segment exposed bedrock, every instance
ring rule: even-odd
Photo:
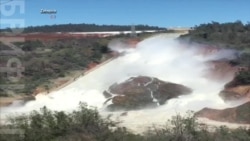
[[[180,84],[177,84],[160,80],[156,78],[144,76],[139,76],[137,77],[132,77],[127,80],[123,82],[118,84],[116,83],[110,86],[108,90],[104,91],[103,94],[107,99],[108,100],[104,103],[109,105],[106,107],[110,110],[128,110],[139,109],[157,106],[165,104],[167,100],[172,99],[170,98],[175,98],[181,95],[189,94],[193,91],[185,86],[184,86]],[[111,101],[110,105],[108,103]]]

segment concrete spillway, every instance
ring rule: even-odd
[[[47,95],[40,94],[36,96],[36,100],[22,105],[18,102],[16,102],[9,107],[1,108],[1,112],[2,120],[8,114],[27,112],[38,109],[41,107],[46,106],[53,110],[58,110],[71,111],[77,108],[79,102],[85,102],[89,105],[97,108],[103,117],[111,116],[111,119],[122,121],[121,126],[125,126],[136,132],[141,132],[145,130],[150,126],[154,125],[164,125],[168,118],[179,113],[184,114],[189,110],[197,111],[205,107],[218,108],[220,109],[235,106],[224,103],[218,95],[219,92],[227,82],[215,82],[204,77],[204,72],[209,67],[204,63],[212,57],[204,57],[197,54],[197,47],[187,48],[174,39],[180,35],[178,34],[164,34],[149,38],[137,44],[136,49],[131,49],[123,55],[94,69],[70,84],[56,91],[54,91]],[[126,116],[121,116],[122,112],[112,112],[106,111],[103,105],[106,100],[102,93],[105,90],[111,85],[116,82],[121,82],[133,76],[139,76],[139,75],[155,77],[165,81],[182,84],[193,89],[193,93],[192,94],[169,100],[166,104],[157,108],[133,111],[129,111]],[[115,48],[119,49],[119,44]]]

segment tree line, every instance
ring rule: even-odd
[[[224,48],[225,47],[228,47],[236,49],[249,49],[250,47],[250,21],[246,24],[244,24],[240,21],[239,21],[224,23],[213,22],[205,24],[200,24],[199,26],[195,26],[188,34],[181,36],[181,38],[188,37],[192,41],[194,41],[204,43],[213,43],[222,44]]]
[[[73,24],[69,23],[71,24],[50,25],[36,26],[31,26],[24,28],[24,32],[23,33],[42,32],[85,32],[110,31],[130,31],[131,29],[131,25],[106,25],[88,24],[84,23],[80,24]],[[143,25],[139,24],[141,25],[135,25],[135,29],[138,30],[163,30],[166,29],[161,27],[155,26]],[[9,28],[5,29],[1,29],[0,32],[11,32],[11,29]]]
[[[134,133],[130,131],[125,127],[121,127],[118,122],[114,122],[108,118],[102,118],[101,116],[95,108],[91,107],[84,103],[80,103],[78,109],[71,112],[57,111],[52,111],[45,107],[42,108],[38,111],[33,111],[27,114],[8,117],[8,124],[0,125],[0,129],[17,129],[21,130],[20,134],[13,135],[1,134],[0,135],[2,141],[23,141],[21,140],[30,141],[81,141],[79,140],[86,141],[250,141],[250,129],[243,128],[231,129],[224,126],[210,128],[206,125],[197,122],[196,118],[191,111],[185,117],[178,115],[174,116],[168,121],[166,121],[166,125],[162,128],[153,126],[141,134]]]
[[[239,56],[234,60],[230,61],[237,65],[237,66],[246,68],[245,71],[238,73],[236,77],[235,76],[235,81],[240,84],[242,85],[246,85],[250,84],[249,77],[250,79],[250,22],[244,24],[240,21],[237,21],[233,22],[223,23],[213,22],[205,24],[200,24],[199,26],[195,26],[193,30],[191,30],[188,34],[184,35],[181,36],[180,39],[187,39],[192,42],[198,42],[198,43],[211,45],[220,48],[234,49],[240,52]]]

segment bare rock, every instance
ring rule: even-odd
[[[182,85],[163,81],[156,78],[153,78],[145,76],[140,76],[136,77],[132,77],[125,81],[119,84],[116,83],[110,86],[108,92],[106,91],[103,92],[104,96],[111,95],[112,95],[112,104],[108,105],[108,109],[113,110],[118,110],[123,109],[128,110],[145,108],[152,107],[165,104],[166,101],[172,98],[175,98],[181,95],[188,94],[192,92],[192,90]]]

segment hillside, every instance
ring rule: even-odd
[[[128,35],[120,34],[122,35],[113,35],[109,37],[87,36],[66,34],[44,33],[28,33],[30,34],[11,35],[1,36],[0,47],[1,51],[10,51],[13,49],[9,46],[12,46],[26,53],[17,57],[21,60],[24,70],[22,76],[18,83],[24,84],[24,88],[20,89],[6,88],[0,88],[0,106],[4,106],[9,104],[13,101],[23,97],[25,101],[34,98],[33,96],[41,92],[49,93],[53,90],[58,89],[73,81],[95,66],[112,58],[115,54],[112,53],[107,46],[110,41],[114,39],[120,38],[131,44],[136,44],[140,40],[141,40],[155,33],[143,33],[137,34],[138,38],[132,38]],[[8,78],[8,72],[0,72],[0,83],[3,85],[14,84]],[[8,60],[13,57],[12,55],[8,56],[0,56],[0,65],[5,67]],[[21,42],[17,40],[19,36],[21,37],[25,37],[25,41]],[[13,91],[13,93],[7,92],[7,90]]]
[[[197,26],[191,31],[187,34],[180,37],[180,39],[201,44],[205,44],[209,50],[210,47],[218,49],[232,49],[239,54],[236,58],[230,61],[230,65],[237,68],[234,79],[230,82],[226,84],[223,90],[219,94],[223,100],[227,102],[229,101],[240,100],[249,101],[250,89],[249,84],[250,86],[250,23],[244,25],[244,24],[239,21],[229,23],[222,23],[222,24],[215,22],[204,24]],[[249,102],[245,104],[238,107],[228,109],[220,110],[206,108],[202,110],[197,113],[200,117],[205,117],[213,120],[230,122],[245,123],[249,123],[249,109],[250,107]],[[224,63],[228,63],[225,60]],[[225,70],[224,73],[228,73]]]
[[[237,49],[249,49],[250,47],[250,23],[244,24],[240,21],[236,21],[236,22],[225,23],[211,22],[213,23],[203,24],[197,26],[187,34],[186,35],[182,35],[181,38],[187,38],[191,41],[208,44],[213,44],[217,46],[218,47],[223,47]]]
[[[39,40],[20,42],[15,42],[12,44],[26,53],[23,55],[19,56],[19,58],[22,62],[25,69],[22,73],[23,76],[19,82],[25,85],[24,89],[20,90],[14,90],[15,93],[20,94],[22,93],[28,95],[34,94],[40,91],[49,91],[54,84],[51,80],[59,78],[63,78],[69,75],[73,71],[83,71],[88,69],[90,64],[97,64],[108,59],[112,56],[108,48],[107,49],[107,44],[111,38],[82,38],[80,39],[64,39],[48,41]],[[11,84],[10,80],[8,80],[7,73],[1,72],[0,79],[1,84]],[[13,56],[1,56],[0,60],[0,64],[5,67],[6,61]],[[1,89],[0,94],[2,96],[8,96],[5,91]],[[1,43],[1,48],[8,48],[8,46]],[[38,85],[41,88],[37,89]]]
[[[122,140],[127,141],[189,141],[239,140],[248,141],[250,137],[249,129],[245,129],[239,128],[234,130],[224,127],[214,128],[214,132],[209,129],[206,125],[197,123],[195,117],[189,115],[185,118],[178,115],[174,117],[164,124],[166,117],[171,114],[170,109],[176,110],[171,106],[169,109],[161,108],[161,111],[144,111],[149,114],[138,116],[142,111],[137,112],[133,110],[128,113],[123,113],[119,116],[121,119],[110,121],[115,118],[115,112],[103,117],[97,110],[104,111],[85,104],[80,104],[78,109],[74,108],[74,110],[65,112],[60,110],[52,111],[48,103],[52,103],[55,107],[65,108],[65,106],[79,103],[74,100],[87,100],[103,105],[103,103],[99,103],[103,96],[99,96],[92,88],[103,87],[104,83],[106,85],[110,83],[110,87],[106,87],[110,92],[115,93],[121,92],[126,98],[124,105],[131,106],[131,100],[137,100],[133,103],[137,106],[137,102],[144,101],[150,98],[150,103],[152,103],[152,99],[159,104],[164,103],[166,99],[179,97],[182,90],[190,92],[190,89],[168,83],[165,86],[165,82],[151,80],[146,77],[139,77],[118,85],[111,81],[116,75],[115,71],[111,71],[117,69],[122,74],[128,74],[122,65],[124,63],[126,67],[127,62],[118,62],[125,59],[134,65],[126,68],[142,68],[143,66],[135,62],[129,60],[132,56],[126,57],[125,55],[119,59],[116,59],[107,64],[111,65],[103,69],[99,68],[99,72],[105,72],[104,75],[100,75],[98,80],[98,73],[91,73],[76,81],[75,84],[65,88],[72,91],[67,91],[67,95],[63,89],[55,95],[40,95],[49,98],[47,102],[42,99],[41,104],[49,107],[43,107],[38,111],[26,112],[26,115],[14,116],[9,119],[10,124],[6,125],[0,125],[0,128],[21,129],[23,132],[22,136],[23,140],[73,140],[102,141],[118,141]],[[115,37],[102,38],[62,39],[47,41],[35,40],[23,42],[13,42],[14,45],[26,52],[22,59],[25,66],[25,78],[21,81],[26,82],[27,86],[31,86],[35,84],[41,85],[43,89],[49,92],[51,80],[54,76],[61,77],[74,70],[87,70],[113,56],[113,55],[107,47],[107,43]],[[181,60],[177,63],[175,58],[172,63],[161,62],[160,67],[164,64],[169,67],[165,70],[175,68],[175,71],[167,72],[161,68],[155,67],[154,70],[161,70],[160,74],[164,73],[175,78],[182,77],[183,69],[188,73],[188,80],[186,84],[203,82],[193,75],[201,71],[195,71],[196,67],[192,66],[192,63],[187,63]],[[151,53],[153,50],[175,54],[169,50],[165,50],[165,45],[169,45],[169,42],[161,46],[157,43],[162,40],[153,40],[152,50],[146,51],[150,53],[141,54],[145,60],[139,61],[150,64],[143,70],[151,70],[154,63],[148,62],[148,58],[154,60],[160,58],[164,61],[166,54]],[[129,119],[129,125],[140,122],[145,125],[159,117],[163,112],[165,117],[156,119],[161,122],[162,126],[154,124],[151,127],[143,126],[145,133],[139,134],[130,130],[127,126],[123,127],[122,124],[125,118]],[[18,136],[14,135],[0,134],[1,140],[17,140]],[[203,88],[209,83],[200,83],[200,90],[209,91],[208,89],[213,89],[213,84],[207,89]],[[36,107],[36,101],[27,103],[20,107],[26,109],[26,106]],[[118,104],[119,100],[125,100],[118,96],[114,96],[112,100],[113,104]],[[186,54],[178,50],[175,55],[181,58]],[[78,94],[82,95],[85,90],[87,97],[77,97]],[[193,54],[188,54],[185,59],[191,58]],[[181,101],[176,103],[181,105],[185,101]],[[148,90],[141,86],[148,85]],[[225,62],[214,62],[219,65]],[[144,42],[145,46],[151,42]],[[58,97],[63,98],[55,101]],[[140,96],[145,93],[147,96]],[[237,61],[236,65],[241,65]],[[174,105],[167,103],[164,105]],[[181,108],[189,107],[185,105]],[[176,64],[181,65],[179,68]],[[185,51],[189,51],[188,47]],[[162,102],[156,99],[163,100]],[[5,79],[4,82],[9,81]],[[86,91],[90,89],[89,93]],[[247,107],[244,111],[249,109]]]
[[[246,103],[241,105],[237,107],[229,108],[221,110],[212,109],[208,108],[205,108],[200,111],[196,113],[196,116],[201,117],[206,117],[210,119],[225,122],[230,122],[244,124],[250,124],[250,102],[248,102]]]
[[[194,42],[207,45],[208,48],[211,47],[219,49],[233,49],[237,51],[238,51],[238,57],[231,61],[232,64],[241,68],[239,71],[243,71],[243,73],[237,73],[236,77],[238,82],[244,85],[250,84],[248,79],[249,79],[250,63],[250,23],[244,25],[242,22],[238,21],[230,23],[222,23],[214,22],[197,26],[187,34],[185,35],[180,36],[180,39],[184,40],[188,40],[190,42]]]

